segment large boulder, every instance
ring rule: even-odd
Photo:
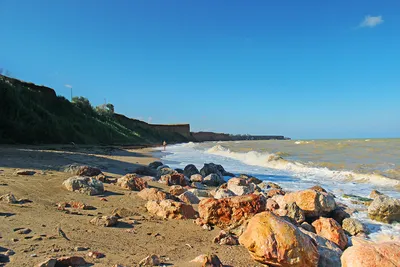
[[[235,178],[237,177],[229,179],[227,185],[227,189],[231,191],[236,195],[240,196],[254,193],[256,187],[253,183],[249,183],[248,180],[247,180],[243,178]]]
[[[148,186],[147,182],[143,179],[139,177],[135,174],[126,174],[126,175],[122,177],[117,180],[117,185],[124,189],[136,191],[140,191],[148,187]]]
[[[274,213],[280,216],[283,216],[288,218],[290,222],[291,222],[296,225],[299,225],[305,221],[305,217],[304,212],[303,210],[299,208],[295,202],[293,202],[286,204],[284,207],[274,211]]]
[[[189,191],[186,191],[179,195],[179,199],[183,202],[187,204],[199,204],[200,201],[198,197],[193,193]]]
[[[172,219],[194,219],[197,213],[196,212],[191,205],[167,199],[168,200],[156,201],[148,201],[146,204],[146,208],[148,211],[150,213],[163,218]]]
[[[369,205],[368,210],[368,215],[371,219],[386,223],[390,223],[395,222],[395,221],[400,222],[400,200],[386,196],[382,195],[384,196],[379,196],[375,197],[371,204]]]
[[[166,193],[155,188],[145,188],[136,195],[145,200],[159,201],[170,198],[170,196]]]
[[[69,191],[78,192],[83,194],[92,195],[96,195],[104,193],[104,186],[102,182],[94,178],[85,176],[74,176],[69,178],[63,182],[63,186]]]
[[[222,165],[211,163],[207,164],[206,162],[203,167],[200,171],[200,174],[204,177],[205,177],[211,174],[216,174],[222,177],[225,176],[234,176],[233,174],[226,172]]]
[[[321,217],[313,222],[312,225],[315,229],[317,234],[335,243],[336,244],[343,250],[347,247],[348,239],[346,235],[341,227],[334,219]]]
[[[169,186],[174,185],[179,185],[184,186],[188,185],[188,182],[183,174],[178,173],[174,173],[172,174],[168,174],[161,176],[160,181],[158,181]]]
[[[285,194],[283,199],[285,203],[295,202],[304,212],[307,217],[317,217],[326,215],[332,211],[336,208],[336,204],[334,198],[330,195],[326,193],[308,189],[307,190],[303,190]]]
[[[398,267],[400,264],[400,242],[389,242],[379,243],[365,242],[361,244],[356,244],[349,248],[345,250],[341,258],[342,267],[384,267]]]
[[[333,218],[335,220],[340,224],[342,224],[343,220],[350,217],[354,212],[354,209],[349,208],[347,205],[341,203],[337,203],[337,206],[327,217]]]
[[[331,241],[312,232],[300,228],[298,229],[309,236],[316,242],[319,254],[319,256],[318,267],[340,267],[341,265],[341,261],[342,251],[336,244]]]
[[[366,230],[364,226],[359,220],[352,218],[347,218],[343,220],[342,225],[343,230],[350,235],[354,236],[354,235],[366,233]]]
[[[183,171],[183,174],[187,177],[191,177],[193,175],[198,174],[200,173],[196,166],[192,164],[190,164],[186,166],[185,167]]]
[[[62,168],[64,172],[67,172],[77,176],[90,176],[88,177],[96,176],[102,174],[102,171],[98,168],[90,166],[84,165],[80,165],[75,163],[62,167]]]
[[[224,183],[225,183],[225,181],[223,177],[217,174],[213,174],[215,173],[211,174],[210,174],[203,179],[203,183],[209,186],[218,186]]]
[[[201,200],[198,207],[200,219],[205,223],[212,225],[215,225],[223,229],[234,228],[241,225],[255,214],[264,211],[266,206],[266,200],[263,196],[252,194],[253,195],[238,196],[226,198],[218,199],[209,198]]]
[[[253,258],[257,261],[270,266],[290,267],[296,267],[317,266],[318,262],[319,256],[316,244],[309,236],[300,231],[297,227],[272,213],[267,211],[258,214],[251,218],[247,227],[243,234],[239,238],[240,244],[247,248]]]

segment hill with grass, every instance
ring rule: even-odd
[[[62,96],[57,96],[53,89],[0,75],[0,143],[7,144],[65,144],[69,143],[99,145],[143,145],[160,144],[165,140],[170,143],[184,142],[190,140],[190,128],[189,124],[177,125],[152,125],[139,120],[131,119],[119,114],[114,114],[114,106],[110,104],[102,105],[95,108],[90,104],[89,100],[83,97],[74,97],[71,102]]]

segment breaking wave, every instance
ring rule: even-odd
[[[381,186],[386,186],[400,188],[400,181],[392,179],[376,173],[368,173],[364,174],[346,170],[334,170],[324,167],[314,167],[299,162],[287,160],[280,156],[278,151],[278,154],[270,153],[263,153],[255,151],[245,152],[233,152],[229,149],[218,144],[206,150],[205,153],[229,158],[238,160],[248,165],[265,167],[268,168],[288,171],[293,173],[293,175],[299,178],[318,177],[328,177],[331,179],[349,182],[370,183]]]

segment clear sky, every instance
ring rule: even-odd
[[[72,85],[74,95],[87,97],[94,106],[104,103],[104,99],[115,105],[116,112],[155,123],[190,123],[193,131],[206,130],[233,133],[280,134],[295,138],[342,138],[400,137],[400,1],[394,0],[283,1],[189,0],[117,0],[113,1],[97,0],[0,0],[0,67],[8,69],[13,77],[53,87],[59,95],[69,97],[70,91],[65,85]]]

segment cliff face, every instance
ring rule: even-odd
[[[73,142],[79,144],[101,144],[136,145],[161,144],[164,140],[169,143],[189,141],[190,129],[189,125],[151,125],[144,122],[128,118],[122,115],[109,113],[100,113],[91,107],[89,101],[72,103],[63,97],[57,96],[54,90],[44,86],[40,86],[0,75],[0,143],[20,143],[29,144],[52,143],[68,143]]]
[[[283,136],[275,135],[262,135],[264,136],[258,135],[232,135],[223,133],[205,132],[195,132],[191,133],[191,135],[194,140],[199,142],[212,141],[229,141],[250,140],[283,140],[288,139]]]

